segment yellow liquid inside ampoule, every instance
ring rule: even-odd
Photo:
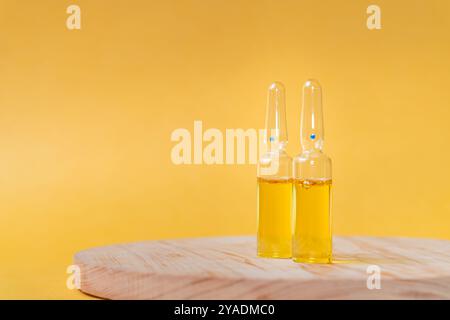
[[[258,223],[257,246],[257,252],[260,257],[283,258],[290,258],[292,254],[291,248],[292,248],[291,210],[292,202],[292,179],[287,179],[269,180],[271,179],[257,178],[258,188]]]
[[[332,255],[332,246],[331,223],[330,211],[331,197],[331,180],[294,180],[294,191],[295,203],[294,207],[295,221],[295,227],[293,239],[293,260],[296,262],[321,263],[331,263]]]

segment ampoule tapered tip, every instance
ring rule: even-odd
[[[322,112],[322,91],[320,83],[314,79],[309,79],[304,83],[303,90],[303,100],[301,122],[301,134],[302,148],[305,150],[322,149],[324,134]]]
[[[269,90],[271,90],[284,91],[285,90],[284,85],[280,82],[276,81],[272,83],[271,83],[269,87]]]
[[[266,124],[266,142],[270,145],[275,148],[282,148],[286,146],[287,142],[287,124],[286,119],[285,96],[285,89],[284,85],[280,82],[274,82],[270,84],[268,91],[267,101]]]
[[[309,79],[305,82],[304,87],[304,88],[319,89],[321,88],[321,86],[318,80],[314,79]]]

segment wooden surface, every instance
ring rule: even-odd
[[[256,257],[255,239],[251,237],[227,237],[153,241],[115,245],[90,249],[77,253],[74,258],[75,262],[81,269],[81,290],[95,296],[112,299],[450,299],[450,241],[402,238],[335,237],[334,242],[335,262],[331,265],[297,264],[288,259],[269,259]],[[381,271],[381,289],[368,290],[366,281],[370,275],[366,272],[369,265],[378,265]]]

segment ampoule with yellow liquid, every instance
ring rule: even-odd
[[[314,263],[331,263],[332,259],[331,199],[331,159],[322,152],[324,137],[322,106],[322,89],[317,80],[308,80],[303,87],[303,100],[301,116],[301,140],[302,152],[293,159],[294,221],[293,250],[292,257],[295,262]]]
[[[286,116],[285,103],[285,89],[281,83],[275,82],[269,86],[266,114],[266,120],[264,142],[264,151],[258,162],[257,179],[257,217],[258,221],[257,242],[257,253],[259,257],[282,258],[290,258],[292,254],[292,217],[291,213],[292,207],[292,160],[285,150],[288,142]]]

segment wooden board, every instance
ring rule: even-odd
[[[297,264],[288,259],[272,259],[256,257],[255,239],[251,237],[226,237],[154,241],[115,245],[90,249],[77,253],[74,258],[75,263],[81,268],[81,290],[95,296],[112,299],[450,299],[450,241],[402,238],[335,237],[334,242],[335,262],[330,265]],[[378,265],[381,271],[381,288],[369,290],[367,286],[367,279],[374,273],[368,273],[367,268],[371,265]]]

